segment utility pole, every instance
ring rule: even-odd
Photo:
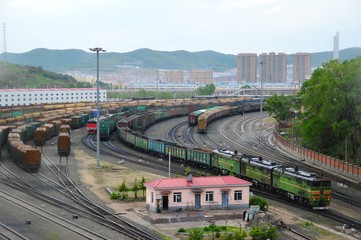
[[[261,71],[259,72],[262,72],[260,80],[261,86],[260,90],[261,94],[260,103],[260,129],[261,129],[263,125],[262,120],[263,103],[263,78],[265,74],[263,67],[266,63],[262,61],[259,63],[261,66]]]
[[[97,117],[96,136],[97,145],[96,150],[96,168],[100,168],[100,161],[99,157],[100,153],[100,119],[99,100],[99,52],[103,52],[107,51],[99,47],[95,47],[97,48],[89,48],[89,50],[97,53],[97,76],[96,85],[97,89],[96,93],[97,95],[96,99]]]
[[[7,54],[6,39],[6,23],[3,23],[3,50],[4,58],[4,62],[7,63]]]
[[[156,98],[158,101],[159,95],[159,91],[158,87],[159,81],[159,68],[157,71],[157,77],[156,82],[157,80],[156,84],[157,88]]]

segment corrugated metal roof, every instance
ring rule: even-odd
[[[163,178],[152,181],[146,182],[145,185],[152,188],[157,189],[175,189],[179,188],[208,187],[214,187],[237,186],[249,186],[253,185],[249,182],[239,178],[231,176],[210,176],[208,177],[193,177],[192,181],[188,181],[187,178]]]

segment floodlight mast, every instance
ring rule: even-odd
[[[96,88],[96,107],[97,111],[96,132],[96,139],[97,143],[96,148],[96,168],[100,168],[100,156],[99,158],[100,152],[100,118],[99,99],[99,52],[105,52],[107,51],[99,47],[95,47],[97,48],[89,48],[90,51],[98,53],[97,54],[97,69]]]

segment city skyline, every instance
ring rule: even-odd
[[[263,52],[284,52],[289,55],[298,52],[312,52],[333,51],[333,36],[339,30],[339,48],[360,47],[361,31],[358,25],[361,20],[361,2],[357,0],[310,1],[258,0],[235,0],[215,1],[199,0],[195,1],[185,0],[164,1],[158,0],[151,1],[137,0],[131,1],[123,0],[119,1],[109,0],[98,2],[80,0],[76,1],[66,0],[60,1],[56,0],[52,1],[38,0],[29,1],[23,0],[3,0],[0,4],[0,22],[6,24],[6,45],[1,37],[1,47],[5,45],[8,53],[23,53],[37,48],[58,49],[81,49],[87,51],[89,47],[101,46],[109,52],[129,52],[142,48],[146,48],[162,51],[171,51],[184,50],[192,52],[210,50],[228,54],[236,54],[242,52],[254,52],[259,54]],[[3,47],[0,52],[5,51]]]

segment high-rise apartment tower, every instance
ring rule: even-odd
[[[305,80],[310,79],[312,73],[311,70],[311,54],[309,53],[297,53],[293,55],[293,83],[302,84]]]
[[[287,55],[284,53],[278,53],[277,56],[274,52],[268,53],[270,54],[264,53],[260,54],[259,57],[259,81],[265,82],[284,83],[287,81]]]
[[[242,83],[251,82],[256,82],[257,80],[257,54],[255,53],[239,53],[237,56],[237,82],[238,84]]]

